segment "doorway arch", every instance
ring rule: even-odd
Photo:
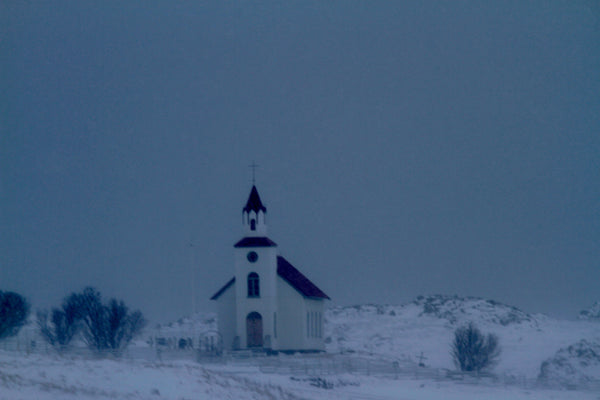
[[[263,347],[263,323],[261,314],[257,312],[252,312],[246,317],[247,339],[247,348],[256,347]]]

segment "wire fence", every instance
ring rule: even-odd
[[[285,375],[300,380],[308,380],[315,386],[328,388],[340,380],[340,376],[370,376],[385,379],[418,379],[438,381],[451,381],[461,384],[481,384],[501,386],[510,386],[528,389],[555,387],[592,390],[600,392],[600,381],[578,382],[574,384],[560,384],[549,382],[541,382],[533,378],[504,374],[478,373],[466,373],[448,369],[427,367],[410,359],[396,360],[358,353],[340,354],[320,353],[316,354],[276,355],[253,351],[242,351],[222,353],[218,339],[210,335],[200,335],[194,340],[183,342],[175,338],[154,337],[145,341],[135,343],[124,350],[117,353],[111,350],[100,351],[88,349],[83,342],[77,342],[61,353],[34,334],[21,333],[18,337],[8,338],[0,341],[0,350],[15,352],[23,354],[49,354],[89,358],[116,358],[128,360],[141,360],[153,362],[192,361],[209,365],[256,367],[261,373]]]
[[[220,334],[213,329],[189,336],[181,336],[151,335],[139,340],[134,341],[124,349],[108,349],[102,350],[90,349],[80,337],[73,340],[70,345],[62,349],[53,346],[43,339],[37,330],[30,327],[26,329],[22,329],[17,336],[10,337],[0,340],[0,350],[16,352],[26,354],[62,354],[99,357],[105,355],[112,355],[127,359],[162,360],[196,360],[200,358],[221,356],[222,352],[222,340]]]

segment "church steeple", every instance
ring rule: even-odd
[[[243,210],[243,223],[247,236],[262,236],[266,235],[266,222],[265,224],[266,209],[261,200],[255,185],[253,185],[252,189],[247,202]]]
[[[250,212],[251,210],[257,213],[261,210],[266,213],[266,207],[263,205],[255,185],[253,185],[251,192],[245,207],[244,208],[244,212]]]

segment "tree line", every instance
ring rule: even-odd
[[[110,352],[118,357],[135,337],[140,334],[147,322],[140,310],[131,311],[122,300],[112,298],[103,303],[101,293],[94,288],[88,287],[79,293],[75,292],[65,297],[61,305],[50,310],[42,310],[37,312],[37,325],[40,334],[44,341],[61,353],[69,349],[73,340],[77,337],[81,338],[90,350],[96,353]],[[25,298],[17,293],[0,291],[0,340],[18,334],[19,330],[26,324],[30,310],[29,304]]]
[[[72,293],[64,299],[60,307],[48,311],[44,310],[37,313],[37,324],[42,338],[59,352],[63,352],[69,348],[72,341],[77,335],[81,336],[88,348],[97,353],[109,352],[118,356],[142,330],[147,322],[139,310],[131,312],[122,300],[112,298],[104,304],[100,292],[89,286],[79,293]],[[450,352],[457,369],[466,372],[479,372],[490,368],[497,363],[500,353],[500,346],[497,336],[492,334],[484,335],[473,323],[455,330]],[[17,334],[22,326],[26,324],[30,309],[29,303],[18,293],[0,291],[0,340]]]

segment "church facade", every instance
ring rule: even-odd
[[[324,335],[323,331],[324,301],[330,298],[280,254],[277,244],[267,237],[266,210],[254,185],[242,213],[243,219],[244,237],[234,245],[234,277],[225,284],[211,299],[217,301],[218,323],[225,350],[258,349],[277,351],[324,351]]]

